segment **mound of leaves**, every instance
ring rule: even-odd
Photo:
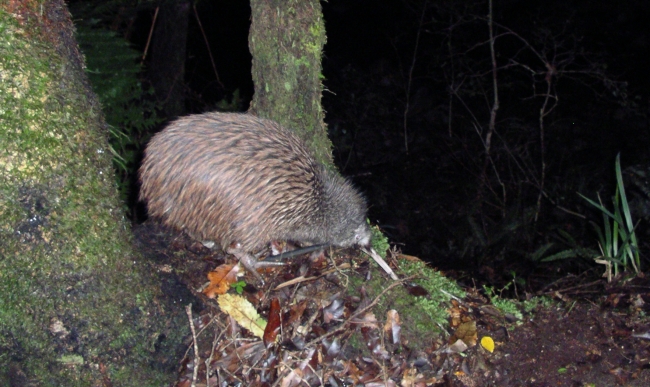
[[[604,280],[593,284],[602,295],[602,305],[578,302],[570,289],[585,289],[571,284],[552,288],[542,301],[512,302],[499,298],[495,292],[471,288],[461,297],[452,295],[445,301],[436,301],[435,290],[426,284],[434,272],[424,268],[417,276],[408,270],[410,257],[394,255],[388,260],[402,280],[394,281],[351,251],[337,251],[291,258],[286,266],[272,268],[262,272],[266,284],[255,283],[254,277],[240,269],[233,258],[206,248],[188,238],[150,223],[135,231],[145,253],[160,272],[170,291],[178,291],[179,304],[186,306],[189,331],[185,355],[179,362],[177,386],[418,386],[502,386],[647,385],[650,380],[648,325],[650,294],[646,281],[623,288],[606,287]],[[422,318],[435,303],[446,316],[444,322],[436,321],[422,330]],[[438,284],[440,293],[449,293]]]

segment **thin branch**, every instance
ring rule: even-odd
[[[490,119],[487,133],[484,141],[485,157],[481,171],[479,188],[477,194],[477,202],[482,204],[482,198],[485,187],[488,185],[487,172],[487,168],[491,161],[491,142],[496,126],[496,118],[499,107],[498,82],[498,68],[496,59],[494,31],[493,26],[493,1],[489,1],[488,25],[490,40],[490,50],[492,70],[492,85],[493,96],[492,105],[490,111]],[[504,206],[501,214],[505,217],[505,195],[503,196]]]
[[[196,384],[198,375],[199,361],[198,342],[193,320],[192,315],[192,309],[191,311],[192,304],[188,304],[185,309],[186,309],[186,313],[188,317],[189,321],[190,328],[192,333],[194,350],[194,363],[193,376],[192,380],[191,387],[196,387]]]
[[[555,103],[547,112],[547,108],[550,98],[553,78],[555,75],[555,70],[554,66],[547,63],[548,72],[547,73],[545,79],[547,86],[546,97],[540,110],[539,119],[540,141],[540,160],[541,166],[540,176],[541,174],[539,192],[537,200],[535,219],[535,222],[537,222],[541,208],[541,201],[544,190],[546,172],[545,151],[546,151],[544,133],[545,135],[544,119],[557,105],[557,96],[555,96]]]
[[[149,48],[157,18],[159,11],[159,7],[156,7],[156,8],[150,29],[150,30],[146,44],[143,54],[141,62],[141,64],[143,64],[145,59],[148,52],[148,48]]]
[[[404,112],[403,123],[404,139],[405,151],[408,155],[408,116],[410,105],[410,98],[412,82],[413,71],[414,71],[419,43],[421,33],[428,1],[425,1],[423,5],[418,28],[416,38],[412,61],[409,71],[406,94],[406,102]]]
[[[198,25],[202,33],[206,46],[210,59],[215,76],[217,81],[222,88],[225,88],[223,84],[220,80],[216,67],[216,66],[210,47],[209,43],[201,22],[198,13],[196,9],[196,3],[194,3],[193,6],[195,16],[197,20]]]

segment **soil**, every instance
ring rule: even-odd
[[[649,332],[648,320],[639,318],[640,314],[609,306],[601,306],[583,301],[577,301],[536,311],[535,315],[511,331],[507,337],[500,334],[498,340],[504,340],[491,355],[485,357],[486,371],[483,377],[473,378],[478,386],[650,386],[650,340],[635,335]]]
[[[473,339],[459,341],[438,335],[419,339],[431,344],[424,350],[411,351],[407,339],[391,343],[389,324],[369,313],[373,300],[364,299],[362,288],[359,297],[344,297],[340,291],[340,277],[315,273],[313,268],[314,257],[296,258],[297,263],[276,272],[262,273],[269,282],[263,288],[247,285],[242,294],[276,327],[271,340],[266,328],[263,341],[242,329],[220,310],[215,301],[206,297],[200,290],[209,271],[232,259],[208,249],[184,236],[152,222],[135,227],[136,239],[143,253],[162,274],[164,289],[178,300],[179,305],[194,304],[192,315],[197,348],[189,344],[186,359],[179,359],[179,374],[176,386],[224,386],[228,385],[269,386],[419,386],[650,386],[650,282],[642,276],[609,284],[605,279],[579,284],[562,283],[563,288],[545,289],[550,301],[519,319],[498,311],[478,288],[466,289],[468,296],[449,307],[459,313],[460,319],[475,328]],[[301,276],[317,279],[302,283],[300,287],[271,290],[276,284]],[[356,333],[367,346],[368,351],[353,351],[350,345]],[[495,348],[491,353],[478,342],[486,335],[494,340]],[[351,258],[338,255],[332,259],[340,266]],[[274,300],[279,300],[284,307],[273,312]],[[329,299],[330,305],[317,305],[317,299]],[[591,289],[589,299],[583,296],[585,288]],[[255,283],[255,279],[247,274],[246,283]],[[401,323],[398,318],[393,321],[393,329]],[[361,268],[355,274],[366,275]]]

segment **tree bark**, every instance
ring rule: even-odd
[[[89,88],[70,17],[63,0],[32,1],[0,2],[0,385],[77,386],[113,385],[118,386],[160,386],[169,382],[177,357],[165,361],[178,350],[179,336],[188,331],[175,323],[182,315],[171,315],[150,269],[134,256],[127,225],[118,198],[105,125],[97,100]]]
[[[310,147],[319,161],[331,165],[332,161],[331,145],[323,119],[324,113],[321,104],[323,86],[321,82],[321,63],[323,47],[326,41],[325,29],[320,2],[316,0],[295,1],[275,0],[251,0],[252,21],[249,38],[249,47],[253,57],[252,70],[255,91],[250,110],[253,114],[274,120],[295,131]]]

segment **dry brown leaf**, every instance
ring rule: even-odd
[[[450,353],[461,353],[468,349],[468,347],[462,340],[458,339],[458,340],[449,346],[445,352]]]
[[[386,383],[382,381],[383,382],[373,382],[365,383],[364,386],[367,387],[395,387],[397,386],[395,382],[390,379],[388,379]]]
[[[330,362],[340,355],[341,347],[340,341],[336,338],[331,342],[326,339],[323,340],[322,343],[324,351],[325,359],[326,362]]]
[[[352,360],[347,360],[342,362],[345,366],[344,370],[338,374],[340,377],[347,376],[352,380],[355,385],[360,382],[359,381],[362,375],[362,372]]]
[[[210,283],[203,292],[208,298],[213,298],[217,295],[225,294],[230,289],[230,285],[236,282],[239,271],[239,264],[225,264],[219,266],[212,271],[208,273],[208,278]]]
[[[344,313],[345,308],[344,307],[344,302],[339,298],[333,300],[329,306],[323,308],[323,318],[325,323],[329,323],[333,320],[340,320]]]
[[[302,374],[301,370],[296,368],[291,371],[288,375],[283,378],[281,383],[281,387],[292,387],[300,385],[303,380]]]
[[[268,315],[268,323],[265,328],[263,338],[265,347],[269,347],[272,343],[273,344],[277,341],[277,337],[281,329],[281,308],[280,303],[278,298],[274,298],[271,302],[270,309]]]
[[[305,358],[300,364],[299,368],[302,372],[304,378],[308,377],[313,374],[314,370],[318,369],[319,356],[314,347],[307,352]]]
[[[384,327],[385,334],[390,336],[394,344],[400,344],[401,327],[401,323],[399,315],[396,310],[389,310],[387,313],[387,318],[386,323]]]
[[[419,257],[401,253],[398,255],[398,259],[402,259],[407,261],[418,262],[422,262],[422,261]]]
[[[227,370],[229,372],[234,373],[242,364],[244,362],[253,357],[255,354],[264,353],[263,343],[260,341],[252,342],[245,343],[233,350],[232,346],[228,346],[229,354],[218,359],[214,359],[210,364],[211,369],[219,368]]]
[[[289,317],[285,323],[288,327],[289,326],[295,323],[299,322],[308,304],[308,300],[303,300],[298,303],[291,306],[290,311]]]
[[[379,323],[376,318],[373,312],[367,312],[360,318],[356,318],[352,320],[352,323],[356,324],[360,324],[361,327],[363,327],[375,329],[379,329]]]
[[[463,313],[463,312],[456,300],[451,300],[452,305],[447,311],[451,318],[450,323],[451,327],[456,327],[460,325]]]
[[[470,347],[475,346],[478,339],[477,334],[476,321],[468,321],[460,324],[450,339],[450,343],[458,339],[461,340]]]

